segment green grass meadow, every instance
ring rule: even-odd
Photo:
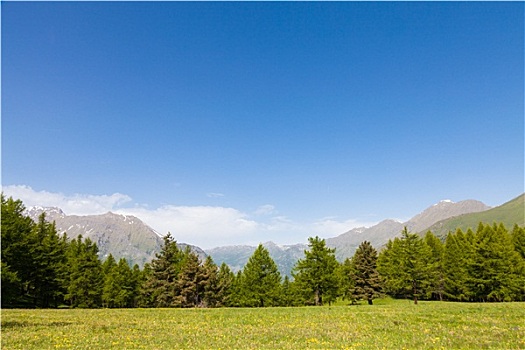
[[[387,300],[377,300],[375,305],[336,306],[287,308],[157,309],[120,309],[2,310],[1,327],[2,349],[221,349],[486,349],[525,349],[525,303],[496,303],[486,304],[468,303],[420,302],[417,306],[406,300]]]

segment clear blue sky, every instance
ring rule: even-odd
[[[524,3],[444,2],[413,3],[311,2],[260,3],[160,2],[66,2],[2,2],[2,184],[4,188],[23,186],[31,196],[59,195],[63,200],[105,198],[119,192],[126,198],[109,205],[111,210],[134,213],[155,227],[152,217],[162,211],[175,211],[188,226],[170,229],[184,241],[205,246],[270,240],[286,243],[305,240],[309,235],[334,236],[360,223],[372,223],[388,218],[407,219],[441,199],[478,199],[493,207],[513,198],[524,191]],[[192,225],[191,218],[207,221],[209,227],[224,225],[223,231],[202,233],[203,223]]]

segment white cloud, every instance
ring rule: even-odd
[[[210,198],[219,198],[224,197],[224,194],[220,193],[215,193],[211,192],[213,193],[207,193],[206,196]]]
[[[178,241],[197,245],[206,248],[211,248],[216,246],[233,244],[243,242],[247,239],[251,239],[260,227],[257,222],[249,219],[248,216],[233,208],[204,206],[177,206],[167,205],[153,210],[142,208],[124,208],[117,211],[117,213],[136,216],[153,228],[162,235],[171,232],[173,237]]]
[[[116,213],[135,216],[154,229],[161,235],[171,232],[177,241],[197,245],[204,249],[227,245],[242,244],[255,244],[272,240],[279,244],[306,243],[307,237],[317,235],[324,238],[336,236],[356,227],[371,226],[376,222],[364,222],[352,219],[339,219],[335,217],[327,217],[311,222],[293,220],[283,215],[278,215],[275,206],[268,204],[262,205],[250,215],[238,209],[218,206],[183,206],[167,205],[157,208],[150,208],[146,205],[137,205],[128,195],[117,193],[110,195],[100,195],[80,194],[68,195],[43,191],[36,191],[28,186],[5,186],[2,190],[6,196],[22,200],[26,207],[35,206],[52,206],[61,208],[67,215],[87,215],[100,214],[112,211]]]
[[[117,193],[110,195],[93,195],[83,194],[65,195],[61,193],[55,193],[44,191],[34,191],[31,187],[22,185],[3,186],[2,191],[7,197],[11,197],[22,200],[26,207],[36,206],[51,207],[60,207],[67,215],[85,215],[100,214],[115,210],[122,205],[131,201],[131,197],[123,194]]]
[[[259,206],[254,213],[255,215],[262,216],[274,214],[276,212],[274,206],[269,204],[268,204],[260,206]]]
[[[3,191],[6,196],[22,200],[25,206],[59,207],[68,215],[88,215],[101,214],[111,211],[121,214],[136,216],[163,236],[169,232],[180,242],[198,245],[204,248],[211,248],[216,246],[243,243],[248,240],[255,241],[254,236],[262,226],[240,211],[233,208],[205,206],[180,206],[166,205],[152,210],[146,206],[123,207],[122,204],[133,204],[131,197],[117,193],[110,195],[98,195],[80,194],[68,195],[44,191],[35,191],[31,187],[22,185],[4,186]]]

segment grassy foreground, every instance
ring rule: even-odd
[[[1,331],[2,349],[345,349],[468,349],[483,348],[506,349],[525,349],[525,303],[474,304],[435,302],[421,302],[418,306],[406,301],[378,301],[376,305],[288,308],[242,309],[151,309],[43,310],[2,310]]]

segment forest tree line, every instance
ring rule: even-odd
[[[45,308],[68,307],[80,308],[183,307],[254,307],[320,305],[333,302],[339,298],[353,303],[363,300],[372,305],[374,299],[387,295],[397,298],[410,298],[415,300],[484,301],[494,302],[509,301],[525,301],[525,228],[515,225],[510,232],[501,224],[479,224],[476,230],[450,232],[443,242],[429,231],[423,238],[404,229],[401,236],[389,241],[379,253],[369,242],[363,242],[352,257],[339,264],[335,257],[335,249],[328,248],[322,238],[311,237],[304,257],[297,262],[292,271],[293,278],[282,277],[267,249],[259,245],[242,270],[235,273],[224,263],[218,267],[209,255],[203,262],[190,248],[180,249],[171,234],[165,235],[162,250],[141,270],[137,264],[131,267],[125,259],[116,260],[111,254],[103,262],[99,258],[97,245],[88,238],[80,236],[73,239],[58,234],[54,223],[48,223],[43,213],[36,223],[25,214],[23,202],[2,196],[1,307],[32,307]]]

